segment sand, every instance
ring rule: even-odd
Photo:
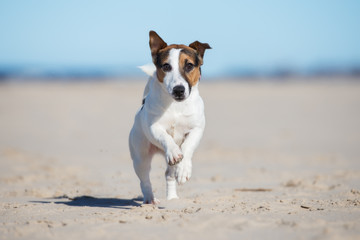
[[[190,181],[179,187],[179,200],[167,201],[165,197],[165,161],[159,156],[154,159],[151,176],[156,197],[162,202],[157,206],[142,205],[139,182],[133,170],[127,144],[127,140],[134,116],[141,103],[144,81],[112,81],[85,83],[0,83],[0,239],[215,239],[360,239],[360,82],[341,80],[325,81],[245,81],[241,82],[221,81],[201,81],[200,91],[205,103],[207,122],[205,133],[193,160],[193,175]]]

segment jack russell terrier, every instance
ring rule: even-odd
[[[135,172],[139,178],[145,204],[156,204],[160,202],[154,197],[150,180],[151,159],[156,152],[164,154],[167,164],[166,175],[166,194],[168,200],[178,198],[176,190],[176,182],[181,185],[190,179],[192,170],[192,156],[202,137],[205,125],[204,106],[203,101],[199,94],[198,86],[205,49],[211,49],[208,43],[193,42],[189,46],[173,44],[168,46],[156,32],[150,30],[149,35],[150,39],[149,43],[154,67],[143,67],[144,72],[151,76],[148,81],[143,94],[143,104],[140,110],[136,113],[134,124],[129,137],[129,146]]]

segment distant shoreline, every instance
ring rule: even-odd
[[[13,80],[27,80],[40,79],[46,81],[53,80],[62,81],[75,80],[80,81],[112,79],[124,79],[122,78],[141,79],[146,77],[136,65],[126,66],[70,66],[53,66],[31,65],[8,65],[0,64],[0,81]],[[332,78],[351,78],[360,79],[360,65],[354,65],[348,66],[336,65],[332,66],[328,65],[320,65],[302,69],[283,66],[268,68],[269,69],[259,68],[233,67],[221,71],[217,73],[209,73],[209,71],[204,71],[203,75],[203,79],[235,79],[239,80],[248,79],[254,80],[265,79],[270,80],[287,79]]]

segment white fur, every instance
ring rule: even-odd
[[[150,77],[155,73],[156,69],[155,65],[152,63],[144,65],[137,67],[139,68]]]
[[[192,87],[191,92],[185,79],[183,79],[179,71],[179,49],[171,49],[169,56],[169,63],[172,67],[172,71],[166,73],[163,83],[158,80],[155,73],[150,78],[145,89],[144,94],[146,98],[145,103],[135,116],[135,121],[129,137],[129,145],[135,171],[140,180],[141,189],[144,196],[144,203],[151,203],[156,204],[158,201],[153,194],[149,175],[151,166],[151,160],[154,154],[158,152],[163,153],[168,166],[166,172],[167,199],[178,198],[176,191],[176,182],[181,185],[190,179],[192,171],[192,156],[202,136],[205,125],[204,106],[198,90],[198,84]],[[186,98],[180,102],[174,100],[172,96],[172,87],[181,84],[186,88],[185,94]]]

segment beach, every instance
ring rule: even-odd
[[[155,195],[160,201],[159,205],[143,205],[139,181],[134,171],[128,148],[128,137],[136,111],[141,107],[142,95],[146,83],[145,80],[122,80],[82,82],[39,81],[35,82],[0,82],[0,239],[160,239],[164,238],[179,239],[360,239],[360,79],[318,79],[219,81],[201,80],[199,90],[205,104],[206,126],[203,138],[193,157],[193,171],[191,180],[177,188],[180,199],[167,201],[165,194],[165,161],[160,155],[153,158],[151,178]]]

